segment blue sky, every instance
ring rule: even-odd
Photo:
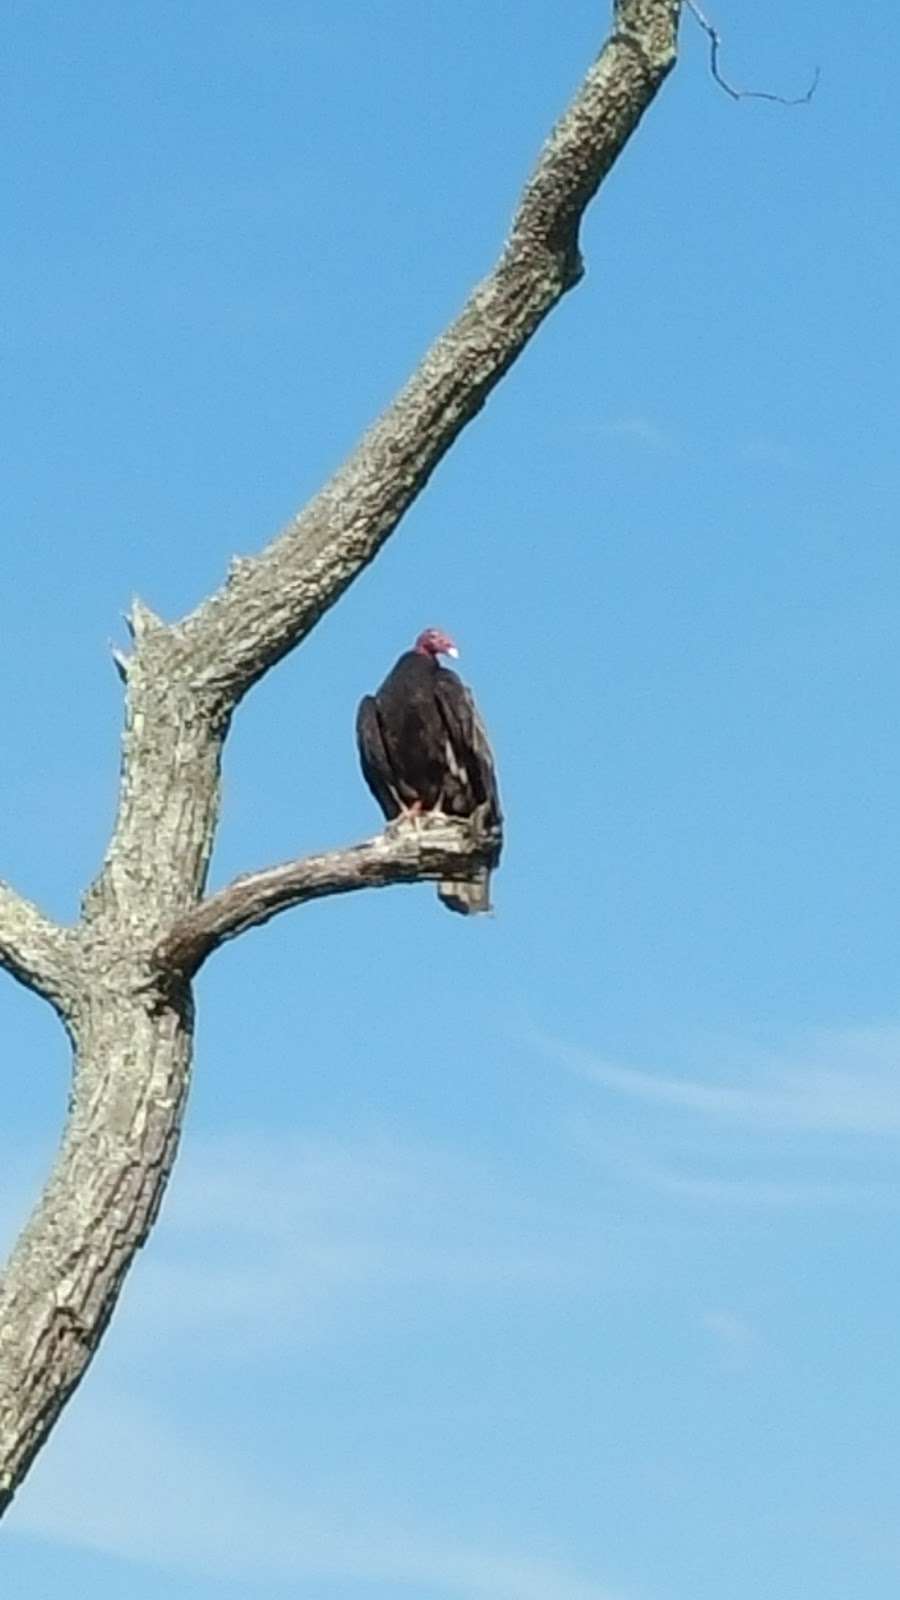
[[[214,880],[374,831],[378,818],[355,765],[354,706],[423,624],[452,631],[494,737],[509,825],[495,918],[470,925],[443,912],[425,886],[309,906],[228,947],[201,976],[196,1079],[180,1162],[155,1235],[136,1266],[100,1355],[4,1525],[2,1593],[42,1600],[394,1600],[847,1600],[894,1600],[900,1583],[896,1371],[900,1014],[897,995],[898,805],[897,129],[893,6],[798,8],[717,0],[733,79],[796,94],[819,62],[822,87],[808,109],[730,103],[707,78],[704,41],[686,17],[682,63],[604,188],[583,230],[588,272],[452,453],[374,568],[241,709],[229,748]],[[333,468],[492,261],[535,151],[599,43],[606,19],[591,0],[437,4],[192,0],[177,4],[14,1],[3,41],[0,386],[3,406],[2,875],[64,919],[99,863],[114,809],[122,697],[107,646],[133,593],[174,618],[219,581],[230,556],[258,548]],[[11,1238],[50,1160],[66,1102],[67,1048],[46,1007],[4,981],[0,1223]]]

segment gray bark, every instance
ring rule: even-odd
[[[137,602],[131,613],[133,649],[116,660],[127,688],[121,784],[116,823],[100,874],[86,895],[77,927],[58,928],[7,886],[0,884],[0,965],[53,1004],[73,1040],[74,1072],[69,1115],[54,1170],[0,1280],[0,1514],[5,1509],[98,1346],[131,1262],[153,1224],[175,1157],[189,1081],[192,1039],[191,975],[215,946],[293,904],[353,888],[431,878],[470,879],[499,844],[458,823],[391,831],[369,843],[254,874],[204,901],[204,885],[217,822],[221,752],[233,710],[247,689],[302,639],[380,549],[443,456],[554,305],[582,274],[577,235],[582,213],[674,63],[681,0],[617,0],[611,37],[548,141],[526,186],[498,263],[338,473],[275,541],[256,558],[235,561],[223,587],[183,621],[167,626]]]
[[[190,977],[219,944],[271,919],[275,914],[314,899],[360,889],[427,880],[442,881],[448,873],[459,874],[465,882],[485,866],[496,864],[502,840],[499,831],[481,832],[477,820],[464,821],[433,813],[414,821],[391,824],[383,834],[355,846],[301,859],[238,878],[230,886],[207,898],[175,922],[154,953],[154,963],[161,974]]]

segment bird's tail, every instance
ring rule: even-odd
[[[467,881],[444,880],[439,883],[437,891],[439,899],[449,909],[464,915],[490,912],[490,868],[482,867],[475,877]]]

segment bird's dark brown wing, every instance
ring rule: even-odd
[[[447,736],[447,764],[441,806],[450,815],[469,816],[479,807],[486,807],[485,821],[499,826],[502,817],[493,756],[487,733],[471,692],[452,670],[441,668],[436,675],[435,696]]]
[[[390,761],[387,753],[376,702],[374,696],[366,695],[360,702],[356,722],[357,741],[363,775],[371,791],[381,807],[387,820],[391,820],[398,816],[401,809],[397,796],[397,789]]]

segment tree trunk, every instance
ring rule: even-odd
[[[203,895],[218,813],[220,756],[234,707],[250,686],[302,639],[380,549],[446,452],[558,300],[582,275],[577,233],[583,211],[675,62],[680,0],[616,0],[612,34],[548,142],[524,191],[501,259],[336,476],[268,549],[250,560],[234,559],[224,586],[185,620],[168,627],[136,601],[131,614],[133,651],[115,660],[128,689],[120,797],[112,841],[76,928],[59,928],[7,886],[0,884],[0,965],[53,1004],[73,1040],[74,1074],[69,1115],[54,1170],[0,1280],[0,1514],[5,1509],[97,1348],[132,1260],[154,1222],[176,1154],[190,1075],[192,1036],[191,975],[217,945],[293,904],[349,889],[428,878],[470,881],[496,859],[501,840],[461,821],[438,820],[416,831],[391,829],[374,841],[247,876],[205,901]]]

